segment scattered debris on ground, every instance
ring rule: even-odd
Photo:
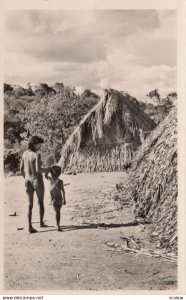
[[[172,253],[165,253],[161,250],[154,250],[142,248],[138,246],[138,248],[136,248],[136,242],[132,247],[130,242],[127,245],[115,243],[105,242],[105,245],[117,251],[121,251],[132,252],[138,255],[150,256],[151,257],[162,258],[166,259],[170,261],[176,262],[177,260],[177,256]],[[134,242],[133,240],[132,243]]]
[[[8,215],[10,216],[17,216],[17,213],[15,212],[13,212]]]

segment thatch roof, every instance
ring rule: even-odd
[[[110,171],[123,170],[124,164],[131,159],[131,155],[138,147],[147,135],[155,128],[155,124],[140,108],[137,101],[127,94],[122,94],[116,90],[110,89],[111,90],[106,90],[98,104],[83,118],[79,125],[70,136],[63,148],[61,154],[61,158],[59,163],[64,171],[88,172],[97,171]]]
[[[176,111],[175,107],[166,118],[148,137],[135,154],[133,162],[133,166],[129,174],[129,181],[124,183],[126,184],[120,187],[122,191],[123,203],[128,200],[133,198],[135,202],[135,215],[139,218],[145,218],[152,222],[151,229],[153,238],[158,241],[161,248],[171,248],[169,249],[176,251],[177,245],[177,174],[177,132]]]

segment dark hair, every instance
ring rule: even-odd
[[[34,151],[35,152],[34,144],[35,145],[40,143],[44,143],[44,141],[41,137],[37,136],[32,136],[29,138],[28,145],[28,149]]]
[[[50,169],[50,174],[51,172],[52,177],[59,177],[61,173],[61,167],[57,165],[53,165]]]

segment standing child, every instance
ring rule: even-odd
[[[65,193],[63,182],[62,180],[57,177],[59,177],[61,173],[61,169],[59,166],[55,165],[50,168],[50,169],[45,175],[46,179],[50,181],[50,189],[51,199],[54,209],[56,213],[56,217],[57,229],[59,231],[61,231],[60,224],[60,211],[62,207],[63,203],[64,205],[66,204]],[[48,175],[49,171],[51,173],[51,177],[49,176]]]
[[[44,142],[42,138],[37,136],[31,136],[28,142],[28,150],[24,152],[22,158],[20,168],[21,173],[25,180],[26,192],[28,199],[29,206],[28,209],[28,224],[29,228],[28,229],[29,233],[33,233],[38,232],[32,226],[32,216],[33,202],[34,192],[35,190],[38,198],[39,209],[40,215],[40,224],[41,228],[47,226],[45,225],[43,220],[44,216],[44,185],[42,173],[46,173],[48,169],[44,168],[41,167],[42,163],[41,161],[41,157],[39,153],[37,153],[40,149],[41,148],[41,144]]]

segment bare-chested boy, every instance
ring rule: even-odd
[[[65,193],[63,181],[62,180],[58,178],[61,174],[61,170],[60,166],[56,165],[54,165],[46,172],[45,176],[48,181],[49,179],[50,185],[50,189],[51,199],[54,209],[56,213],[56,218],[57,230],[61,232],[60,223],[61,211],[62,205],[66,205]],[[47,174],[50,173],[51,173],[51,177]]]
[[[42,163],[41,161],[41,157],[39,153],[37,153],[40,149],[41,148],[41,144],[44,142],[42,138],[37,136],[31,136],[28,142],[28,150],[24,152],[22,158],[20,168],[22,174],[25,180],[26,192],[28,199],[29,206],[28,209],[28,229],[29,233],[33,233],[38,232],[32,226],[32,218],[33,200],[34,192],[35,190],[38,198],[39,209],[40,215],[40,224],[41,228],[47,226],[45,225],[43,220],[44,216],[44,186],[43,177],[42,173],[46,172],[49,170],[41,167]]]

